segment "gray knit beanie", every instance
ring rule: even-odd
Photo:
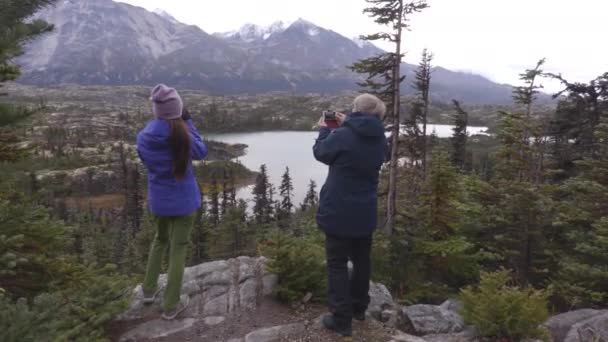
[[[176,89],[168,87],[163,84],[159,84],[152,89],[150,98],[153,104],[153,112],[156,118],[168,120],[177,119],[181,118],[183,109],[183,103],[181,98]]]

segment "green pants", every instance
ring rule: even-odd
[[[162,264],[163,257],[169,247],[169,265],[167,279],[167,285],[164,293],[163,310],[168,311],[175,309],[179,303],[186,257],[195,215],[191,215],[176,217],[156,217],[157,231],[149,254],[146,274],[143,285],[144,291],[148,293],[152,293],[157,290],[157,284]]]

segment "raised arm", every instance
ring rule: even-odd
[[[195,160],[202,160],[206,157],[208,153],[208,149],[203,140],[194,126],[191,120],[184,120],[188,126],[190,130],[192,138],[192,158]]]
[[[313,148],[313,152],[316,159],[324,164],[329,165],[333,163],[340,153],[345,151],[345,138],[346,132],[344,128],[338,129],[332,131],[330,128],[324,127],[319,130],[319,135]]]

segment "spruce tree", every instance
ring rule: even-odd
[[[230,206],[230,195],[228,185],[228,179],[226,171],[226,169],[224,169],[222,175],[222,183],[221,204],[221,216],[225,215],[226,212]]]
[[[279,191],[281,198],[279,217],[279,220],[282,221],[287,219],[291,216],[293,207],[292,198],[294,188],[293,184],[288,167],[287,166],[285,172],[282,177],[282,181],[280,186]]]
[[[427,124],[429,104],[429,97],[431,82],[431,78],[433,54],[424,49],[419,66],[415,73],[415,78],[414,87],[418,93],[415,106],[417,109],[416,111],[419,117],[414,120],[414,125],[418,128],[418,122],[422,123],[422,137],[418,140],[420,145],[419,147],[421,158],[423,179],[426,179],[427,161]]]
[[[576,163],[578,176],[560,186],[560,195],[566,198],[560,204],[559,213],[554,223],[555,227],[566,231],[567,242],[564,247],[558,274],[553,283],[557,295],[564,301],[565,307],[576,307],[581,308],[592,307],[603,308],[608,305],[608,179],[608,115],[597,126],[595,135],[597,154],[593,157],[588,157]]]
[[[316,190],[317,185],[315,181],[311,179],[309,183],[308,190],[305,197],[303,202],[301,205],[301,211],[306,211],[313,208],[317,208],[316,207],[318,203],[318,196]]]
[[[465,111],[457,100],[453,100],[453,105],[456,112],[454,116],[454,121],[453,134],[451,139],[452,147],[452,156],[451,158],[453,165],[463,171],[467,169],[466,160],[467,162],[467,145],[468,135],[467,131],[468,121],[468,112]]]
[[[359,84],[378,96],[387,103],[387,117],[391,120],[392,126],[391,144],[392,148],[390,164],[386,212],[387,218],[384,229],[389,235],[393,230],[396,212],[397,194],[397,181],[400,127],[400,113],[401,105],[400,101],[401,85],[405,77],[401,75],[401,64],[403,56],[402,41],[403,31],[409,29],[409,16],[428,7],[425,0],[408,1],[404,0],[365,0],[371,6],[363,11],[374,19],[375,23],[389,27],[388,32],[381,32],[361,37],[362,39],[371,41],[382,40],[387,40],[395,45],[395,50],[362,60],[351,66],[351,70],[367,75],[367,79]]]
[[[217,179],[214,176],[212,179],[209,196],[210,203],[209,214],[209,218],[213,226],[217,227],[220,221],[220,213],[219,192]]]
[[[270,217],[272,205],[272,201],[269,197],[270,186],[268,178],[267,169],[264,163],[260,168],[253,191],[254,201],[254,205],[253,212],[255,220],[258,224],[264,224],[270,222]]]
[[[23,54],[23,46],[29,41],[42,34],[52,31],[54,26],[42,20],[38,20],[28,21],[32,16],[42,8],[56,2],[56,0],[31,0],[27,1],[17,0],[4,0],[2,3],[2,10],[0,13],[0,87],[3,82],[14,80],[18,78],[20,74],[20,67],[14,63],[15,58]]]
[[[569,82],[560,75],[552,74],[545,74],[545,76],[559,80],[566,88],[553,96],[556,98],[562,96],[562,100],[559,102],[556,114],[551,125],[550,135],[553,142],[552,147],[552,155],[556,164],[555,168],[557,172],[553,177],[557,181],[576,176],[576,162],[584,158],[591,157],[596,153],[598,146],[595,134],[597,126],[608,112],[608,72],[587,83]]]

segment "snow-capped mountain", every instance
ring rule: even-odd
[[[290,22],[277,21],[268,26],[264,26],[248,23],[242,26],[239,30],[220,33],[214,33],[215,36],[230,40],[243,42],[245,43],[260,42],[268,39],[271,35],[284,32],[292,23]]]
[[[170,14],[164,10],[158,8],[152,11],[154,13],[160,16],[173,22],[174,23],[178,23],[178,21]]]
[[[233,32],[210,35],[198,27],[181,23],[165,11],[150,12],[142,8],[109,0],[59,0],[55,6],[43,10],[36,15],[55,25],[55,31],[31,42],[26,49],[27,53],[16,61],[24,68],[19,82],[42,85],[52,85],[60,83],[119,85],[166,83],[183,88],[203,89],[215,93],[256,93],[270,91],[330,92],[357,89],[356,82],[361,80],[361,76],[352,73],[347,67],[356,61],[384,52],[372,44],[351,39],[302,19],[291,23],[278,21],[268,26],[248,24]],[[434,72],[433,91],[448,100],[454,98],[469,103],[505,103],[511,100],[511,87],[494,83],[480,76],[460,73],[438,68]],[[404,64],[403,69],[411,80],[413,66]],[[403,86],[404,91],[411,91],[411,87]]]

